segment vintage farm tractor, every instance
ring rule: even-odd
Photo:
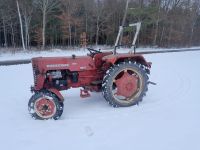
[[[55,120],[59,119],[63,112],[64,106],[64,99],[59,91],[74,88],[83,87],[80,91],[80,96],[84,98],[90,96],[89,92],[102,92],[104,98],[111,106],[116,107],[125,107],[134,105],[139,103],[145,95],[148,89],[148,74],[150,74],[151,63],[147,62],[144,57],[140,55],[135,53],[135,45],[138,33],[140,29],[141,23],[136,23],[128,26],[136,27],[136,31],[132,45],[129,53],[117,53],[116,50],[119,45],[119,39],[123,31],[124,27],[120,26],[120,29],[116,40],[115,47],[113,51],[105,51],[105,52],[88,48],[89,54],[86,56],[77,56],[73,55],[70,57],[41,57],[33,58],[32,62],[34,78],[34,85],[31,89],[34,94],[30,99],[28,104],[28,108],[31,115],[34,119],[55,119]]]

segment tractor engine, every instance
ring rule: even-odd
[[[67,88],[68,86],[69,88],[69,83],[77,83],[78,81],[78,72],[71,72],[67,70],[58,70],[53,71],[48,71],[46,74],[46,78],[45,85],[47,85],[49,89],[51,86],[51,88],[55,88],[59,90],[63,90]]]
[[[47,79],[46,81],[48,85],[49,83],[49,86],[55,87],[57,89],[62,89],[62,88],[67,86],[67,79],[68,79],[66,71],[49,71],[46,73],[46,77]]]

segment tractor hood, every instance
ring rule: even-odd
[[[38,70],[46,72],[44,71],[48,70],[65,70],[67,69],[71,71],[78,71],[91,70],[95,69],[95,66],[93,60],[90,56],[74,56],[70,57],[40,57],[32,58],[32,63],[33,67],[37,67],[38,69]]]

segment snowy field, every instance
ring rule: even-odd
[[[70,56],[73,54],[77,54],[75,55],[80,56],[88,53],[88,50],[86,49],[79,49],[77,48],[73,50],[63,50],[57,49],[41,51],[22,51],[24,50],[14,52],[12,53],[8,51],[0,51],[0,61],[11,60],[29,59],[30,59],[33,57],[38,57],[43,56],[47,57],[64,56]],[[174,48],[169,49],[153,48],[138,48],[137,47],[136,52],[152,51],[156,51],[173,50],[182,50],[186,48],[178,48],[180,49]],[[104,51],[111,51],[114,49],[107,47],[103,47],[99,46],[101,47],[94,47],[94,49]],[[122,53],[126,53],[130,51],[130,49],[122,48],[121,49],[117,49],[117,52]],[[192,48],[188,48],[188,50],[200,49],[200,47],[190,47]]]
[[[1,117],[0,126],[0,149],[3,150],[88,150],[200,150],[200,87],[199,89],[200,81],[199,77],[200,71],[199,67],[200,63],[200,52],[186,52],[184,53],[153,54],[145,56],[147,60],[153,62],[151,73],[150,80],[157,83],[157,86],[149,85],[149,90],[140,105],[126,108],[112,108],[107,104],[100,93],[92,93],[91,98],[81,99],[79,96],[79,89],[73,89],[63,92],[65,99],[65,107],[64,112],[60,120],[56,121],[53,120],[43,121],[34,120],[29,116],[27,108],[28,101],[31,96],[30,87],[33,83],[32,71],[31,64],[11,66],[0,66],[1,97],[0,101],[1,105],[0,110]],[[18,54],[9,58],[25,58],[26,54]],[[0,60],[5,60],[9,56],[1,54]],[[29,54],[27,58],[34,55]]]

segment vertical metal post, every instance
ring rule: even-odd
[[[130,0],[127,0],[126,2],[126,6],[123,18],[121,26],[124,27],[126,19],[128,9]],[[119,41],[120,46],[122,41],[123,35],[123,34],[122,32],[119,40]]]
[[[123,27],[121,26],[120,25],[119,30],[115,44],[114,51],[113,52],[114,56],[116,54],[116,50],[119,42],[120,37],[123,31]]]
[[[132,44],[131,48],[130,53],[132,53],[132,49],[134,49],[134,54],[135,52],[135,47],[136,49],[135,45],[136,47],[136,41],[138,37],[139,32],[141,27],[141,22],[137,22],[139,23],[130,24],[129,26],[133,26],[132,27],[136,26],[136,31]]]

